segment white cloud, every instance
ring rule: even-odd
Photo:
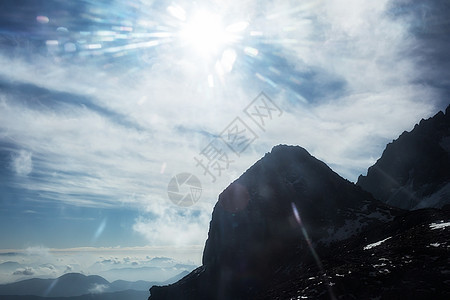
[[[405,22],[387,15],[388,1],[229,1],[224,8],[227,23],[249,22],[248,31],[259,37],[250,42],[244,39],[234,51],[237,51],[233,71],[223,76],[214,73],[214,69],[180,50],[179,45],[166,44],[155,47],[152,64],[135,66],[107,65],[97,60],[98,57],[85,57],[89,63],[59,62],[53,57],[35,56],[30,60],[12,59],[0,54],[1,77],[48,90],[49,93],[33,99],[43,105],[28,105],[21,95],[0,93],[0,141],[12,141],[19,151],[10,162],[17,175],[36,174],[40,180],[19,181],[15,182],[20,187],[37,193],[48,200],[86,207],[133,207],[142,211],[142,216],[135,221],[134,230],[146,237],[150,245],[204,245],[210,214],[218,195],[230,183],[275,145],[284,143],[304,146],[312,154],[352,181],[379,157],[386,144],[422,118],[434,114],[440,91],[420,82],[422,68],[417,57],[404,54],[416,44]],[[263,88],[272,91],[270,95],[285,110],[281,118],[269,122],[266,132],[258,131],[258,140],[213,184],[195,167],[194,157],[213,139],[206,134],[219,134]],[[167,185],[171,177],[180,172],[195,173],[203,183],[203,198],[192,210],[175,207],[167,197]],[[329,77],[335,78],[343,85],[324,91],[324,98],[308,99],[306,91],[323,88]],[[272,85],[258,81],[256,72],[271,70],[272,74],[283,74]],[[258,47],[256,58],[235,50],[241,47]],[[70,103],[72,93],[83,98],[86,103]],[[317,86],[305,86],[301,74],[313,74],[308,82]],[[267,58],[277,56],[287,62],[283,70],[278,61]],[[209,87],[208,78],[214,77],[214,88]]]
[[[28,268],[18,269],[12,273],[14,274],[12,275],[19,275],[30,276],[35,275],[35,270],[34,272],[33,268],[27,267]]]
[[[96,294],[102,293],[106,291],[108,289],[108,285],[102,284],[95,284],[89,289],[89,293]]]
[[[23,251],[29,256],[34,256],[42,258],[47,258],[51,256],[49,248],[42,246],[30,246],[32,247],[28,247]]]
[[[154,202],[148,209],[150,216],[142,216],[135,220],[135,224],[133,225],[133,229],[144,236],[150,245],[177,246],[175,247],[194,245],[199,245],[203,246],[207,237],[208,226],[210,218],[210,212],[200,206],[193,209],[180,208],[173,205],[168,205],[164,203],[158,203]]]
[[[33,168],[32,155],[32,153],[24,150],[20,150],[20,151],[12,156],[12,166],[16,174],[20,175],[25,176],[31,173]]]
[[[66,265],[66,270],[65,268],[64,273],[71,273],[73,271],[73,267],[70,265]]]

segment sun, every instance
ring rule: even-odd
[[[228,14],[218,14],[217,11],[212,11],[201,8],[194,10],[186,10],[180,6],[176,5],[167,6],[167,11],[172,17],[176,19],[173,23],[175,42],[176,48],[181,57],[183,62],[193,62],[201,65],[201,70],[207,77],[207,82],[210,87],[214,87],[216,82],[224,83],[224,76],[232,71],[239,54],[240,49],[246,49],[245,42],[249,35],[248,28],[250,24],[247,20],[236,19]]]
[[[231,41],[231,36],[224,26],[220,15],[215,14],[204,10],[200,10],[188,19],[181,29],[180,36],[183,41],[196,52],[202,55],[210,56],[219,53],[222,48]]]

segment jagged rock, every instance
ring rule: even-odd
[[[404,132],[398,139],[387,145],[381,158],[368,170],[367,176],[359,176],[357,184],[374,195],[374,197],[390,205],[405,209],[415,209],[429,207],[439,208],[450,203],[450,105],[445,113],[440,112],[428,120],[423,120],[410,132]]]

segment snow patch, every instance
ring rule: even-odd
[[[443,229],[449,226],[450,226],[450,222],[446,222],[440,221],[443,223],[432,223],[431,222],[430,227],[432,230],[439,229]]]
[[[364,250],[368,250],[370,249],[378,246],[387,240],[391,238],[392,237],[388,237],[388,238],[382,240],[368,245],[363,248]]]

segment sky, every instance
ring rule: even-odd
[[[61,253],[71,252],[81,267],[76,271],[95,272],[89,267],[116,250],[119,261],[125,259],[127,251],[143,262],[162,255],[199,266],[213,207],[220,192],[273,147],[278,144],[300,145],[343,177],[354,182],[380,157],[386,145],[423,118],[430,117],[448,105],[450,85],[450,30],[448,1],[365,1],[361,0],[305,1],[154,1],[150,0],[114,1],[2,0],[0,5],[0,263],[21,260],[18,275],[25,276],[51,276],[40,267],[45,259],[62,273],[68,270]],[[197,178],[190,184],[183,184],[183,178]],[[44,255],[29,255],[39,248]],[[34,272],[24,272],[28,266]]]

